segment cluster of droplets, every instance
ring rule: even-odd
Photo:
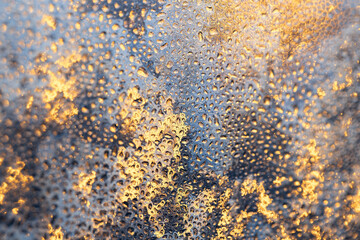
[[[286,1],[199,0],[195,1],[130,0],[28,1],[1,1],[0,44],[0,132],[0,238],[9,239],[289,239],[357,239],[359,235],[360,168],[358,164],[359,120],[359,6],[352,0]]]

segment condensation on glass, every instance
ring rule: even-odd
[[[0,239],[235,239],[360,239],[360,109],[359,105],[360,77],[360,3],[355,0],[64,0],[0,0]]]

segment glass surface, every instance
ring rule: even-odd
[[[357,0],[68,0],[0,0],[0,239],[224,239],[360,239],[360,4]]]

